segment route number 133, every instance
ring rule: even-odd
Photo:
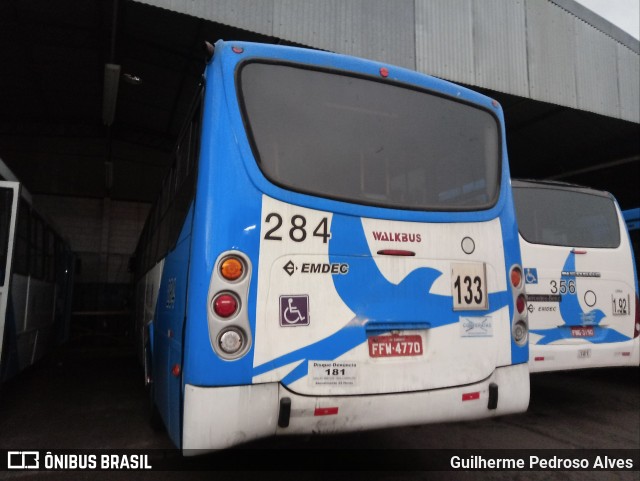
[[[451,265],[451,274],[453,306],[453,310],[484,310],[488,309],[488,293],[486,283],[486,278],[485,265],[482,263],[455,263]]]

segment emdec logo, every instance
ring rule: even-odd
[[[7,456],[7,465],[8,469],[39,469],[39,451],[8,451]]]

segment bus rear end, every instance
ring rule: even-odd
[[[530,367],[532,372],[612,366],[636,366],[640,363],[637,278],[628,234],[622,216],[613,196],[607,192],[559,183],[514,181],[513,185],[519,225],[521,247],[529,305],[530,337]]]
[[[194,219],[184,360],[184,394],[183,449],[215,449],[274,434],[322,433],[481,418],[525,411],[529,397],[526,304],[500,108],[496,102],[460,87],[398,68],[342,56],[299,49],[219,42],[208,72],[201,157]]]

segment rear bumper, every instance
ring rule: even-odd
[[[602,344],[587,343],[543,345],[530,344],[529,349],[530,354],[529,365],[531,372],[540,372],[605,367],[636,366],[640,365],[640,337],[628,341]]]
[[[228,387],[209,387],[185,386],[183,435],[184,455],[194,455],[218,449],[223,449],[248,441],[275,435],[346,432],[389,427],[477,419],[526,411],[529,400],[529,372],[526,363],[496,369],[490,377],[482,382],[460,387],[407,393],[360,396],[336,396],[318,397],[298,395],[275,383]],[[287,427],[278,427],[280,404],[282,398],[289,398],[292,403]],[[496,409],[488,409],[489,387],[492,382],[498,386],[498,401]]]

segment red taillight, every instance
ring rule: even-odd
[[[519,267],[514,267],[511,271],[510,277],[511,279],[512,286],[516,288],[520,286],[522,282],[522,272]]]
[[[525,296],[521,294],[517,298],[516,303],[516,307],[517,311],[521,314],[525,311],[526,307],[526,300]]]
[[[220,294],[214,299],[213,304],[214,312],[219,316],[223,318],[227,318],[233,315],[237,311],[238,307],[238,301],[236,297],[230,294]]]
[[[380,75],[384,78],[387,78],[389,74],[389,72],[387,68],[385,67],[381,67],[379,71]]]
[[[181,373],[181,368],[179,364],[175,364],[172,368],[171,372],[174,377],[179,377]]]

